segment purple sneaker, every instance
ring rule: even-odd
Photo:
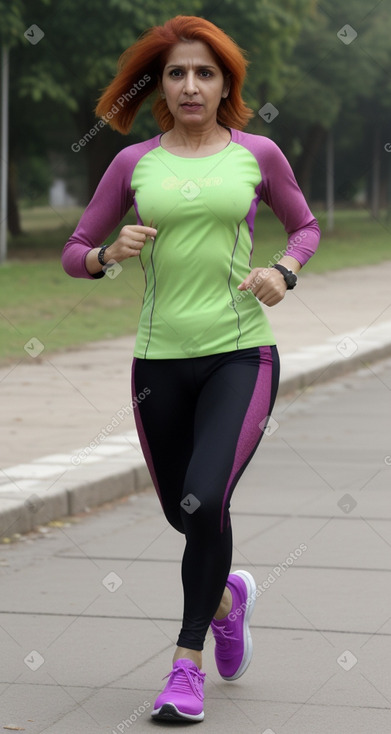
[[[232,594],[232,605],[231,612],[224,618],[220,620],[212,619],[211,628],[216,642],[215,653],[215,658],[218,670],[222,678],[226,680],[234,680],[240,677],[245,672],[251,661],[253,648],[249,625],[249,621],[252,614],[256,598],[256,586],[255,581],[251,574],[243,569],[229,575],[226,584]]]
[[[187,720],[196,722],[204,720],[203,702],[204,696],[203,689],[203,685],[205,678],[205,673],[201,673],[199,669],[193,661],[187,658],[183,658],[176,661],[170,674],[164,677],[169,677],[166,687],[156,700],[151,715],[154,719],[165,720]]]

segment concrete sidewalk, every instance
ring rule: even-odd
[[[252,618],[254,658],[246,674],[236,682],[223,682],[216,670],[210,632],[205,645],[203,668],[207,675],[205,689],[205,719],[199,731],[230,734],[246,731],[262,734],[388,734],[391,730],[390,660],[391,648],[391,556],[390,455],[391,363],[389,359],[305,392],[278,399],[272,425],[233,495],[234,568],[247,568],[255,577],[259,595]],[[117,734],[158,730],[149,715],[169,669],[182,611],[180,567],[184,539],[165,522],[155,492],[144,491],[56,527],[47,526],[0,551],[0,630],[2,657],[0,676],[0,723],[4,727],[36,734]]]
[[[24,351],[19,361],[0,368],[0,399],[2,407],[0,433],[1,460],[0,469],[0,538],[10,539],[39,525],[145,488],[151,484],[135,429],[130,393],[130,374],[134,336],[88,345],[81,349],[51,354],[44,351],[34,358]],[[282,362],[279,398],[295,390],[301,390],[347,372],[391,353],[391,261],[375,266],[343,270],[322,275],[302,274],[298,286],[278,305],[266,310],[273,327]],[[33,325],[31,336],[45,343],[45,334],[35,334]]]

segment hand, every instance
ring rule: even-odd
[[[244,290],[251,289],[259,301],[270,307],[278,303],[284,298],[287,288],[283,275],[276,268],[254,268],[245,279],[238,287],[239,290]]]
[[[154,239],[157,234],[157,229],[149,226],[139,225],[125,225],[121,230],[116,241],[105,250],[105,262],[112,260],[119,262],[130,257],[139,256],[142,249],[148,237]]]

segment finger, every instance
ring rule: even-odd
[[[150,239],[154,240],[157,234],[157,229],[149,226],[150,227],[144,227],[144,232],[147,238],[149,237]]]
[[[272,306],[275,305],[281,301],[285,296],[286,290],[283,292],[277,291],[271,291],[265,294],[264,295],[262,299],[262,303],[268,306]]]
[[[236,287],[240,290],[246,290],[252,288],[254,285],[255,278],[253,277],[248,276],[242,283]]]
[[[145,242],[147,238],[147,234],[143,232],[136,231],[132,231],[125,234],[125,241],[129,243],[143,243]]]
[[[271,307],[275,305],[281,301],[283,299],[282,295],[281,297],[276,297],[263,302],[265,306]]]
[[[145,244],[145,240],[144,239],[139,241],[133,240],[132,240],[125,244],[125,248],[128,250],[134,250],[141,251]]]
[[[283,299],[285,293],[279,292],[281,291],[270,290],[262,294],[261,298],[258,299],[267,305],[273,305]]]
[[[251,289],[255,293],[257,289],[262,287],[263,283],[268,279],[269,275],[269,270],[266,268],[257,268],[252,271],[238,287],[239,290]]]
[[[143,245],[146,241],[149,237],[152,240],[154,240],[157,234],[157,230],[153,228],[145,228],[149,230],[149,232],[132,232],[131,237],[132,241],[136,241],[141,243]]]
[[[157,229],[153,227],[149,226],[139,225],[126,225],[127,229],[131,231],[128,233],[140,233],[149,236],[155,237],[157,234]]]

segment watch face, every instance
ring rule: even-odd
[[[288,289],[293,289],[297,282],[297,277],[295,273],[288,269],[284,266],[279,266],[281,265],[277,264],[272,267],[274,267],[281,272],[283,276]]]
[[[287,285],[291,288],[292,288],[296,285],[297,281],[297,276],[293,273],[287,273],[286,278]]]

